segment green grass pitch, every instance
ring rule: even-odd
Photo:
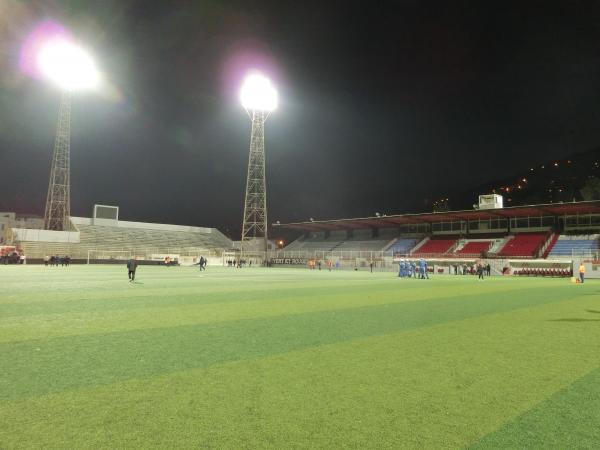
[[[600,436],[600,282],[592,280],[578,286],[565,279],[516,279],[437,276],[428,281],[399,279],[392,273],[310,271],[303,269],[251,269],[211,268],[201,274],[196,268],[139,267],[137,283],[128,283],[125,266],[18,267],[0,266],[0,448],[112,448],[225,448],[396,449],[400,448],[547,449],[597,448]]]

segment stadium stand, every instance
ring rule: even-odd
[[[523,233],[516,235],[506,243],[498,253],[499,256],[508,257],[536,257],[541,247],[549,236],[549,233]]]
[[[132,254],[210,252],[218,254],[233,247],[231,241],[216,229],[210,228],[190,227],[132,222],[120,222],[118,226],[108,226],[92,225],[90,219],[72,217],[73,224],[79,233],[79,243],[20,241],[21,246],[29,258],[42,258],[48,254],[69,255],[75,259],[88,258],[88,251],[100,251],[110,253],[131,252]]]
[[[488,252],[492,245],[493,241],[467,241],[463,247],[456,251],[456,255],[480,255],[484,252]]]
[[[541,258],[547,258],[559,237],[559,234],[553,232],[551,238],[547,240],[543,247],[542,248],[541,254]]]
[[[397,234],[397,229],[394,234],[390,230],[386,230],[377,237],[373,237],[371,230],[356,230],[355,234],[349,238],[346,232],[333,231],[328,234],[322,233],[311,233],[300,237],[286,246],[282,251],[289,252],[354,252],[358,251],[363,252],[380,252],[385,250],[396,240]]]
[[[287,252],[300,252],[323,251],[330,251],[338,246],[344,241],[336,238],[326,239],[321,235],[307,237],[303,236],[287,245],[284,250]]]
[[[348,240],[342,242],[333,249],[339,251],[382,251],[391,242],[388,240]]]
[[[209,233],[178,231],[173,231],[133,228],[128,228],[88,225],[79,225],[79,229],[82,241],[98,246],[102,246],[108,243],[114,247],[126,249],[140,247],[181,248],[206,248],[208,249],[225,248],[232,246],[222,234],[216,235]]]
[[[415,256],[428,255],[440,255],[450,253],[454,247],[457,243],[457,239],[439,238],[431,238],[422,245],[412,252],[410,253]]]
[[[284,248],[285,252],[301,252],[322,251],[326,252],[333,251],[383,251],[389,245],[390,240],[373,239],[369,240],[344,240],[313,238],[303,240],[296,240]]]
[[[548,255],[549,258],[571,257],[574,254],[578,254],[590,252],[598,252],[600,248],[599,234],[594,234],[592,235],[560,235],[554,244],[554,245]]]
[[[398,254],[402,255],[407,254],[413,249],[418,241],[418,239],[412,238],[398,238],[391,246],[388,250],[394,255]]]

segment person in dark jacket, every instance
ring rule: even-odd
[[[135,278],[135,274],[137,267],[137,261],[134,259],[136,258],[132,258],[128,260],[127,264],[129,281],[133,282]]]
[[[484,268],[482,264],[478,264],[477,266],[477,270],[478,278],[480,279],[484,279]]]

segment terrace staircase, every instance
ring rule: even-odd
[[[412,255],[413,253],[418,252],[418,250],[430,240],[430,237],[427,236],[418,243],[418,244],[408,253]]]
[[[546,259],[554,246],[560,235],[557,233],[552,233],[548,240],[544,243],[540,252],[543,259]]]
[[[383,251],[386,252],[398,241],[398,238],[393,238],[383,249]]]

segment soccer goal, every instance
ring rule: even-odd
[[[118,263],[125,262],[131,258],[131,252],[124,250],[88,250],[87,260],[87,264],[97,264]]]

